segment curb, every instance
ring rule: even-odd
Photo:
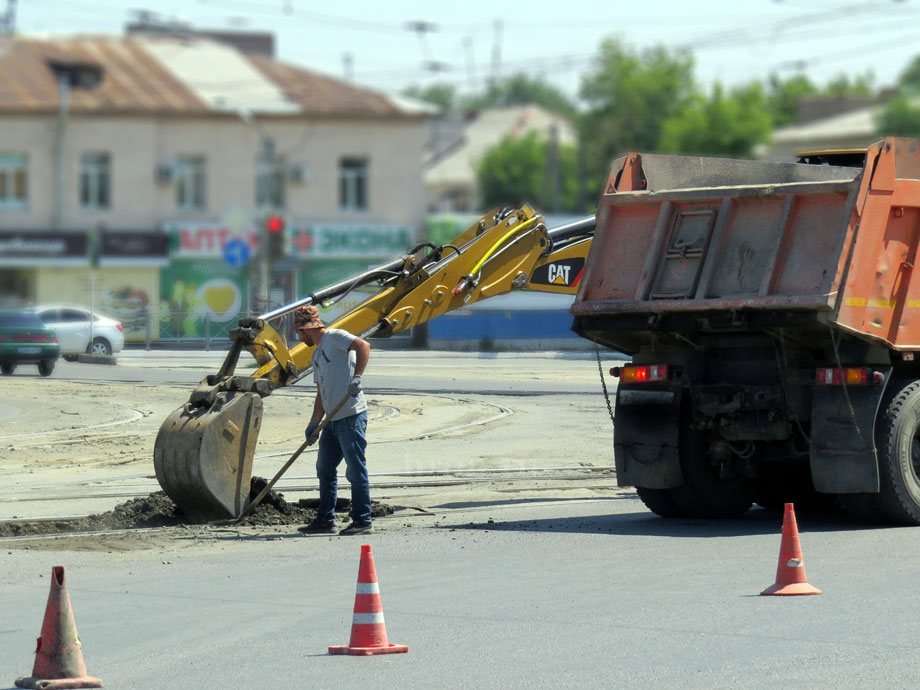
[[[101,364],[106,365],[116,365],[117,361],[116,357],[108,355],[80,354],[76,356],[79,363]]]

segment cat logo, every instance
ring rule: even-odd
[[[548,264],[548,282],[552,284],[569,285],[569,278],[570,266],[566,264]]]
[[[530,279],[532,285],[554,286],[571,293],[578,284],[582,276],[585,262],[584,258],[578,257],[546,264],[536,269]]]

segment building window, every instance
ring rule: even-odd
[[[339,169],[339,187],[340,209],[344,211],[363,211],[368,209],[367,177],[368,167],[367,159],[346,157],[340,160]]]
[[[25,155],[0,153],[0,208],[25,208],[27,199],[27,159]]]
[[[257,163],[256,174],[256,204],[259,209],[281,210],[285,208],[286,200],[286,164],[283,158],[267,162],[261,161]]]
[[[93,152],[82,154],[80,172],[80,203],[83,208],[90,209],[106,209],[110,208],[111,192],[111,159],[108,153]]]
[[[203,210],[205,206],[205,158],[201,156],[179,156],[176,165],[177,174],[177,204],[180,209],[187,210]]]

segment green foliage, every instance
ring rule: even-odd
[[[549,141],[534,131],[517,138],[506,137],[500,143],[486,151],[477,166],[477,178],[481,204],[484,208],[522,202],[534,203],[540,211],[551,212],[557,204],[560,211],[583,211],[577,207],[578,197],[575,150],[570,146],[558,145],[558,172],[561,189],[559,200],[555,199],[548,162],[550,158]]]
[[[580,121],[580,140],[584,151],[586,172],[593,185],[604,178],[611,160],[629,150],[654,150],[658,145],[665,122],[681,112],[694,96],[693,59],[689,50],[681,49],[671,52],[660,46],[637,52],[616,39],[608,39],[602,43],[595,68],[582,79],[580,95],[588,107]]]
[[[667,153],[711,155],[746,158],[752,157],[755,145],[767,141],[771,131],[771,118],[767,106],[767,98],[763,88],[759,83],[753,82],[748,85],[733,89],[726,94],[720,84],[715,85],[709,97],[696,97],[681,111],[664,123],[658,149]]]
[[[819,90],[806,75],[797,75],[784,79],[774,73],[769,76],[766,89],[767,107],[772,119],[773,127],[779,127],[791,124],[796,121],[798,100],[804,96],[817,94]]]
[[[876,119],[876,132],[882,136],[902,136],[911,137],[920,136],[920,55],[916,55],[900,75],[898,85],[898,93],[887,101]]]
[[[465,100],[462,107],[466,110],[536,104],[549,111],[569,117],[574,117],[576,110],[574,105],[563,92],[544,80],[521,73],[509,77],[489,86],[485,92],[471,99]]]
[[[920,91],[920,55],[916,55],[909,65],[903,70],[899,77],[899,85],[905,89],[912,89]]]
[[[878,134],[882,136],[920,136],[920,105],[916,96],[910,97],[916,91],[904,89],[896,96],[887,102],[876,120],[876,129]]]
[[[871,96],[875,93],[874,82],[874,76],[870,71],[862,75],[858,75],[854,77],[844,74],[840,74],[828,82],[822,93],[832,96]]]
[[[416,86],[410,86],[402,91],[402,95],[432,104],[446,111],[453,108],[457,99],[455,87],[449,84],[440,83],[442,84],[433,84],[424,88]]]

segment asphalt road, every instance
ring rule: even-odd
[[[920,680],[915,653],[920,638],[920,600],[915,593],[920,560],[915,528],[864,529],[838,514],[798,515],[807,579],[825,593],[810,597],[760,597],[759,592],[775,581],[782,515],[757,508],[735,521],[662,520],[647,512],[634,494],[605,480],[571,486],[503,485],[394,490],[389,499],[426,510],[400,510],[366,538],[304,537],[289,527],[261,529],[161,530],[134,544],[90,536],[81,544],[51,540],[0,543],[0,664],[10,688],[15,677],[30,673],[53,565],[64,565],[88,671],[111,688],[159,689],[192,687],[415,688],[915,688]],[[455,460],[464,450],[484,463],[507,461],[511,450],[491,458],[490,447],[522,448],[520,463],[542,448],[559,460],[570,446],[609,462],[609,420],[598,392],[596,362],[509,355],[495,358],[482,376],[479,359],[447,355],[416,371],[418,360],[387,361],[367,387],[461,392],[515,407],[516,415],[471,434],[446,436],[395,447],[424,448],[425,460]],[[410,645],[408,654],[362,658],[329,656],[326,647],[348,642],[361,543],[372,545],[390,642]],[[197,382],[203,370],[150,360],[151,371],[114,367],[125,380]],[[92,375],[71,370],[74,379]]]
[[[834,520],[799,518],[809,582],[825,591],[820,597],[758,597],[773,580],[779,543],[778,515],[759,510],[736,522],[716,524],[654,519],[630,496],[570,500],[549,496],[524,502],[513,499],[414,520],[410,528],[380,531],[363,539],[300,536],[290,533],[254,536],[229,530],[187,545],[179,533],[173,545],[126,553],[5,550],[1,578],[0,666],[9,678],[31,671],[33,637],[38,634],[52,565],[64,564],[88,670],[112,688],[253,687],[366,688],[913,688],[917,686],[916,649],[920,634],[920,607],[915,593],[918,562],[915,533],[909,529],[860,530]],[[372,545],[390,642],[409,645],[409,654],[363,658],[326,656],[327,646],[348,642],[361,541]]]

